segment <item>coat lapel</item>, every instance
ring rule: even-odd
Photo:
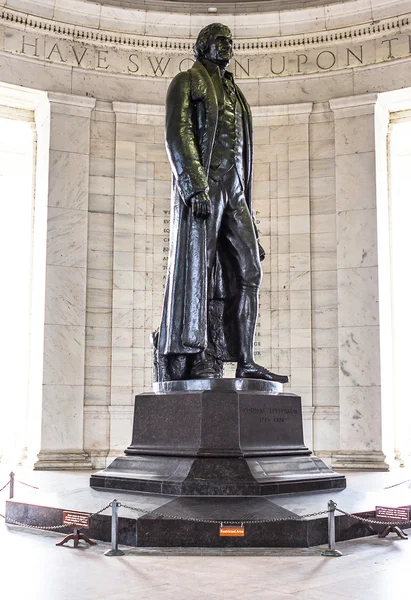
[[[213,83],[212,79],[206,68],[198,61],[196,61],[190,71],[192,87],[192,96],[194,100],[198,100],[204,102],[205,114],[205,125],[200,142],[203,164],[206,174],[208,175],[215,138],[218,119],[218,109],[219,105],[218,90]],[[222,96],[222,102],[225,102]],[[221,89],[220,93],[223,93]]]

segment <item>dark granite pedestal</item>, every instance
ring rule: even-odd
[[[302,423],[301,397],[290,393],[281,393],[281,384],[257,380],[223,379],[159,383],[157,392],[136,395],[132,444],[125,450],[125,456],[117,458],[107,469],[92,475],[90,483],[93,488],[153,493],[176,496],[258,496],[309,491],[345,489],[345,477],[334,472],[304,445]]]

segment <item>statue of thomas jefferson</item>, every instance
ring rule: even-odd
[[[251,194],[253,153],[251,110],[243,94],[226,68],[232,57],[232,36],[228,27],[216,22],[205,27],[199,34],[194,49],[196,61],[188,71],[179,73],[170,83],[166,101],[166,146],[173,176],[169,263],[161,324],[155,339],[155,362],[157,381],[223,377],[223,362],[237,361],[236,377],[285,382],[289,379],[275,374],[254,362],[254,339],[258,308],[258,295],[262,276],[260,263],[265,253],[259,245],[257,231],[252,214]]]

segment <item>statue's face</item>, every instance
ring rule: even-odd
[[[224,30],[223,30],[215,36],[211,42],[208,50],[206,54],[205,53],[205,58],[221,66],[227,66],[229,63],[233,55],[233,49],[232,47],[233,43],[231,34]]]

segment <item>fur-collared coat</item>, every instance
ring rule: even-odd
[[[212,75],[201,62],[197,61],[192,68],[177,75],[169,86],[166,102],[166,147],[172,170],[172,202],[170,236],[170,252],[161,326],[159,331],[158,348],[159,355],[181,354],[185,355],[201,352],[207,345],[207,336],[212,335],[216,353],[221,360],[235,360],[235,344],[231,344],[230,323],[227,305],[236,293],[232,276],[225,267],[225,257],[218,247],[212,290],[207,290],[206,220],[194,218],[189,207],[190,199],[196,194],[208,188],[208,174],[214,147],[219,111],[224,107],[224,96],[220,74],[217,68]],[[245,193],[248,206],[252,215],[251,198],[252,164],[253,159],[251,110],[242,92],[235,86],[238,100],[242,103],[245,157]],[[209,298],[216,301],[214,331],[211,335],[207,325],[207,303]],[[226,73],[226,77],[233,77]]]

